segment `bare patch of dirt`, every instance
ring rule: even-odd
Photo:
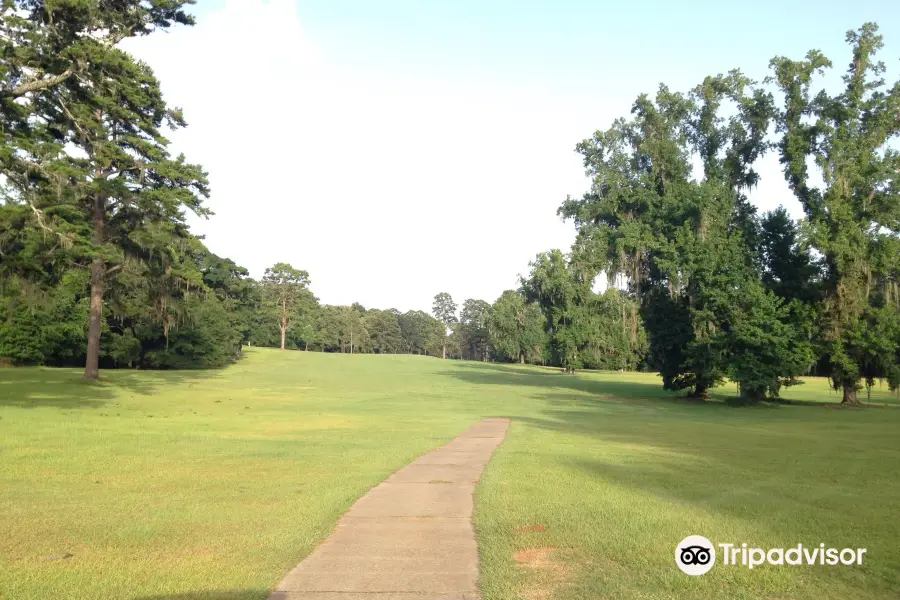
[[[526,525],[515,527],[513,531],[521,533],[530,532],[542,532],[546,530],[546,527],[542,524],[533,524],[531,525]]]
[[[551,560],[551,555],[555,548],[545,546],[524,549],[514,554],[513,558],[519,566],[530,570],[533,575],[520,588],[522,596],[527,600],[547,600],[554,594],[555,590],[564,585],[566,577],[569,571],[569,565]]]
[[[549,571],[563,575],[568,572],[568,568],[565,564],[552,561],[549,557],[555,548],[547,546],[543,547],[529,548],[515,553],[513,556],[517,563],[524,567]]]

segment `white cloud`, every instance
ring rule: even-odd
[[[172,135],[174,147],[210,171],[214,217],[195,226],[215,252],[233,258],[257,275],[274,262],[285,261],[310,271],[314,290],[324,301],[334,303],[361,302],[367,306],[429,309],[432,295],[447,290],[456,298],[477,297],[492,301],[504,289],[516,286],[516,276],[536,253],[552,247],[567,248],[573,238],[572,227],[559,222],[554,211],[567,193],[579,194],[584,187],[582,170],[573,143],[589,132],[559,101],[516,87],[433,78],[427,81],[400,73],[359,72],[328,61],[327,53],[302,27],[292,0],[232,0],[194,26],[131,42],[127,49],[154,67],[170,104],[184,107],[189,127]]]
[[[628,82],[605,89],[565,90],[546,82],[485,81],[471,74],[434,73],[424,76],[387,64],[375,71],[339,61],[342,40],[318,38],[305,30],[292,0],[229,0],[220,8],[201,17],[197,26],[129,41],[127,49],[150,64],[161,80],[168,102],[184,108],[189,127],[172,135],[174,148],[210,171],[212,218],[194,225],[214,252],[232,258],[258,276],[273,263],[283,261],[310,271],[314,290],[324,302],[429,310],[434,293],[447,290],[461,303],[468,296],[492,301],[505,289],[513,287],[536,253],[555,247],[568,249],[574,237],[572,225],[560,223],[554,213],[566,194],[580,195],[587,187],[574,144],[625,112],[638,91]],[[756,194],[764,205],[782,203],[786,197],[776,159]]]

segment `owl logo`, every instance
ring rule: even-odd
[[[713,544],[705,537],[696,535],[692,535],[687,537],[678,544],[675,551],[675,561],[677,566],[685,573],[689,575],[695,576],[704,574],[710,570],[715,563],[715,549]]]

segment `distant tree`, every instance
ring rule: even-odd
[[[321,345],[323,351],[342,351],[342,315],[339,306],[323,305],[317,313],[316,318],[316,336],[318,341]]]
[[[570,373],[583,366],[583,359],[580,350],[587,342],[589,328],[584,309],[585,296],[590,292],[589,287],[570,270],[565,256],[558,248],[549,252],[538,255],[530,265],[532,270],[528,278],[522,279],[522,289],[526,299],[540,305],[545,321],[545,329],[549,337],[552,356],[555,363],[565,368]]]
[[[446,337],[446,329],[458,321],[456,314],[457,310],[457,306],[453,301],[451,295],[445,292],[441,292],[434,297],[433,307],[432,311],[434,315],[445,326],[444,337]],[[446,359],[446,341],[442,345],[442,358]]]
[[[338,307],[340,316],[339,321],[340,327],[339,332],[341,348],[342,353],[346,347],[351,354],[355,352],[362,351],[367,347],[370,340],[364,319],[364,314],[360,312],[361,305],[356,304],[353,306],[344,306]]]
[[[287,333],[294,346],[308,350],[310,344],[315,344],[318,340],[317,336],[316,321],[317,315],[319,308],[318,299],[308,290],[304,290],[300,297],[295,311],[295,315],[291,322]]]
[[[416,311],[409,311],[398,316],[398,322],[405,347],[406,352],[412,354],[419,354],[423,353],[424,345],[424,330],[419,326],[416,316]]]
[[[399,320],[396,314],[389,310],[382,310],[372,309],[367,312],[363,319],[363,324],[368,334],[368,349],[372,352],[380,354],[398,353],[404,351],[404,341]]]
[[[359,312],[351,306],[343,306],[323,305],[318,312],[316,320],[317,337],[324,351],[354,353],[364,351],[368,348],[370,343],[369,336],[364,317]]]
[[[280,332],[280,349],[285,350],[286,332],[296,318],[298,311],[304,301],[308,302],[309,296],[308,286],[310,282],[308,272],[296,269],[286,263],[277,263],[272,268],[267,268],[261,281],[265,306],[277,320]]]
[[[810,243],[822,254],[823,267],[821,314],[825,363],[835,388],[842,390],[842,403],[856,404],[861,379],[869,386],[877,378],[887,378],[892,390],[900,386],[900,290],[900,204],[898,200],[900,156],[895,147],[900,131],[900,82],[887,88],[883,77],[885,65],[874,58],[884,44],[875,23],[865,23],[859,30],[847,32],[846,40],[852,47],[852,59],[843,80],[845,89],[834,96],[823,90],[812,95],[811,89],[816,77],[832,66],[831,61],[815,49],[798,61],[778,56],[770,62],[774,81],[784,96],[784,109],[778,116],[778,129],[783,135],[778,145],[786,179],[805,211]],[[810,181],[810,167],[817,169],[825,184],[820,188]]]
[[[422,311],[409,311],[397,317],[406,349],[408,353],[437,355],[441,352],[446,334],[446,328],[444,324],[433,317]]]
[[[543,316],[538,305],[527,302],[522,294],[512,290],[505,290],[491,307],[489,327],[491,345],[504,360],[511,360],[524,363],[529,356],[540,358],[540,350],[545,340],[545,333],[543,327]]]
[[[210,252],[204,252],[199,259],[200,270],[204,284],[222,304],[230,321],[230,326],[240,332],[240,339],[234,349],[236,359],[241,356],[241,346],[249,341],[252,325],[253,313],[259,310],[260,304],[256,282],[249,278],[249,273],[247,269],[239,266],[229,259],[220,257]]]
[[[633,301],[627,295],[617,288],[608,288],[604,293],[598,294],[591,292],[586,295],[583,313],[587,326],[586,343],[582,351],[585,366],[589,368],[611,370],[635,370],[644,359],[647,343],[646,332],[642,323],[638,322],[633,330],[629,319],[633,306]]]
[[[484,300],[467,299],[464,303],[460,313],[459,326],[461,350],[469,359],[487,361],[490,341],[489,328],[491,305]]]

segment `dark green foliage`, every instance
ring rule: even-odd
[[[405,344],[398,316],[390,310],[370,309],[363,318],[363,324],[368,335],[368,342],[365,350],[378,354],[390,354],[406,352]]]
[[[543,362],[543,351],[547,343],[546,334],[544,330],[544,319],[538,304],[527,302],[522,294],[512,290],[506,290],[494,303],[491,308],[489,323],[490,344],[497,360],[538,363]]]
[[[355,353],[365,351],[369,343],[369,335],[365,321],[365,316],[359,309],[352,306],[338,306],[324,305],[317,313],[317,318],[315,324],[317,341],[323,351]]]
[[[778,145],[786,179],[806,213],[809,242],[822,256],[821,300],[818,312],[821,318],[820,337],[825,367],[837,388],[843,390],[843,402],[855,405],[860,382],[886,377],[895,386],[898,348],[894,325],[900,305],[897,282],[900,271],[900,204],[898,197],[899,154],[895,144],[900,134],[900,81],[888,87],[882,77],[886,66],[874,58],[884,44],[875,24],[869,22],[856,31],[847,32],[846,40],[852,49],[852,59],[843,78],[844,88],[840,93],[812,92],[815,81],[832,63],[818,51],[810,51],[802,61],[778,56],[771,61],[772,79],[783,95],[784,106],[777,119],[782,136]],[[810,164],[823,176],[824,187],[816,187],[810,180]]]
[[[707,79],[685,96],[661,86],[654,100],[642,95],[635,102],[630,120],[621,119],[578,146],[594,185],[581,200],[568,199],[560,208],[560,215],[573,219],[580,233],[575,247],[576,264],[589,277],[604,270],[611,281],[623,281],[632,304],[631,327],[636,329],[638,308],[647,332],[649,367],[660,370],[666,389],[688,389],[698,397],[731,376],[745,393],[757,398],[773,393],[809,368],[812,361],[807,329],[793,319],[799,312],[787,308],[761,284],[763,262],[773,257],[775,232],[763,241],[765,232],[744,192],[758,181],[752,164],[767,148],[765,137],[774,113],[772,97],[736,71]],[[701,159],[704,177],[694,180],[690,160],[693,155]],[[795,240],[786,240],[795,268],[802,270]],[[637,350],[641,343],[633,334],[628,341]],[[756,352],[755,359],[745,360],[745,352]]]
[[[184,222],[186,209],[203,216],[210,213],[201,203],[208,194],[206,176],[199,166],[188,164],[183,157],[170,158],[163,129],[185,126],[179,110],[167,107],[152,69],[115,46],[120,40],[179,23],[191,23],[181,8],[190,2],[175,0],[148,3],[136,0],[113,3],[86,0],[55,2],[5,0],[0,7],[0,37],[4,59],[0,73],[3,149],[0,154],[3,176],[4,203],[21,207],[29,222],[23,224],[54,240],[55,245],[45,249],[46,260],[63,255],[74,264],[91,265],[91,296],[88,322],[85,379],[98,377],[104,299],[114,293],[115,279],[137,262],[152,291],[153,313],[167,330],[170,318],[178,318],[167,311],[167,297],[197,282],[182,278],[177,265],[180,247],[191,241]]]
[[[66,273],[57,285],[49,289],[37,289],[25,280],[6,280],[0,297],[5,303],[5,312],[0,314],[0,358],[19,364],[43,364],[76,365],[83,360],[86,337],[88,272],[81,270],[73,270]]]
[[[760,254],[763,265],[762,281],[765,287],[786,301],[796,300],[808,304],[820,300],[819,265],[815,263],[809,251],[808,245],[802,243],[797,225],[790,217],[785,208],[781,207],[776,210],[765,214],[761,220],[760,235]]]
[[[278,263],[267,269],[261,281],[261,309],[268,314],[270,319],[277,323],[280,335],[280,347],[283,351],[286,347],[287,330],[292,329],[294,337],[311,337],[312,333],[313,312],[318,302],[308,288],[310,281],[308,272],[294,268],[286,263]]]
[[[464,359],[487,361],[489,356],[490,337],[489,332],[489,324],[492,306],[483,300],[467,299],[464,303],[460,314],[457,332],[459,343],[460,357]]]
[[[187,321],[170,333],[168,340],[157,338],[149,349],[145,341],[141,345],[144,352],[143,364],[151,368],[197,368],[220,367],[228,364],[238,358],[243,334],[235,325],[232,316],[221,302],[211,298],[194,298],[187,303],[186,311],[189,316]]]
[[[439,321],[444,324],[444,335],[445,339],[442,343],[442,358],[446,358],[446,330],[458,322],[458,318],[456,314],[457,306],[450,295],[445,292],[441,292],[434,297],[432,312]]]
[[[398,317],[401,333],[405,346],[405,352],[416,354],[424,354],[435,356],[441,353],[445,337],[445,325],[440,321],[422,311],[409,311]]]
[[[800,60],[773,58],[771,88],[780,92],[779,106],[769,89],[735,71],[707,78],[684,94],[660,85],[655,95],[639,95],[630,113],[577,145],[592,186],[580,199],[567,198],[557,212],[574,222],[579,234],[569,255],[557,250],[538,255],[518,291],[506,291],[493,304],[468,298],[460,310],[448,292],[435,295],[432,312],[367,309],[360,304],[323,307],[310,290],[309,273],[278,262],[257,282],[231,260],[213,255],[188,229],[184,214],[210,215],[203,202],[208,193],[204,170],[170,154],[164,131],[185,126],[180,110],[167,106],[153,71],[116,46],[121,40],[193,21],[184,11],[190,0],[0,0],[0,302],[0,360],[12,363],[85,366],[85,378],[96,378],[99,367],[194,368],[222,366],[240,358],[243,343],[328,352],[411,353],[467,359],[551,363],[571,372],[578,368],[659,370],[664,387],[701,396],[727,379],[736,382],[745,401],[773,397],[810,370],[829,375],[848,403],[855,403],[857,390],[885,378],[893,390],[900,386],[900,205],[898,201],[900,85],[883,82],[884,65],[874,59],[883,44],[873,23],[847,34],[853,55],[840,93],[818,92],[815,81],[832,63],[816,50]],[[754,164],[772,146],[772,124],[785,177],[807,216],[796,224],[782,208],[759,217],[746,194],[759,180]],[[605,275],[610,286],[602,295],[594,292],[595,279]]]
[[[197,278],[195,284],[178,291],[167,290],[163,299],[150,283],[159,279],[140,264],[128,264],[117,276],[101,331],[101,364],[106,367],[163,368],[199,368],[224,366],[240,357],[241,345],[249,336],[253,312],[258,310],[258,291],[244,269],[209,252],[196,240],[181,254],[173,267],[186,277]],[[5,302],[4,323],[0,330],[0,357],[15,363],[73,366],[84,362],[90,283],[89,270],[74,268],[65,272],[58,284],[40,287],[24,279],[5,278],[2,298]]]
[[[530,276],[522,281],[522,291],[526,300],[540,306],[544,319],[544,329],[548,340],[550,362],[572,372],[579,368],[618,369],[635,369],[645,353],[645,335],[641,324],[631,321],[636,309],[633,302],[614,289],[599,295],[590,290],[593,277],[587,277],[579,255],[568,259],[558,249],[539,255],[533,263]]]
[[[633,328],[629,317],[636,308],[634,302],[618,289],[611,288],[600,294],[589,293],[583,312],[588,324],[588,332],[587,341],[583,351],[585,368],[608,370],[636,370],[640,365],[646,352],[647,342],[645,328],[639,321]]]
[[[581,297],[588,291],[584,285],[577,281],[561,251],[555,249],[538,256],[531,264],[532,270],[530,276],[522,281],[522,290],[527,301],[534,302],[540,306],[545,320],[545,330],[549,337],[550,352],[553,362],[572,372],[583,365],[579,350],[585,337],[586,322],[580,316]]]

